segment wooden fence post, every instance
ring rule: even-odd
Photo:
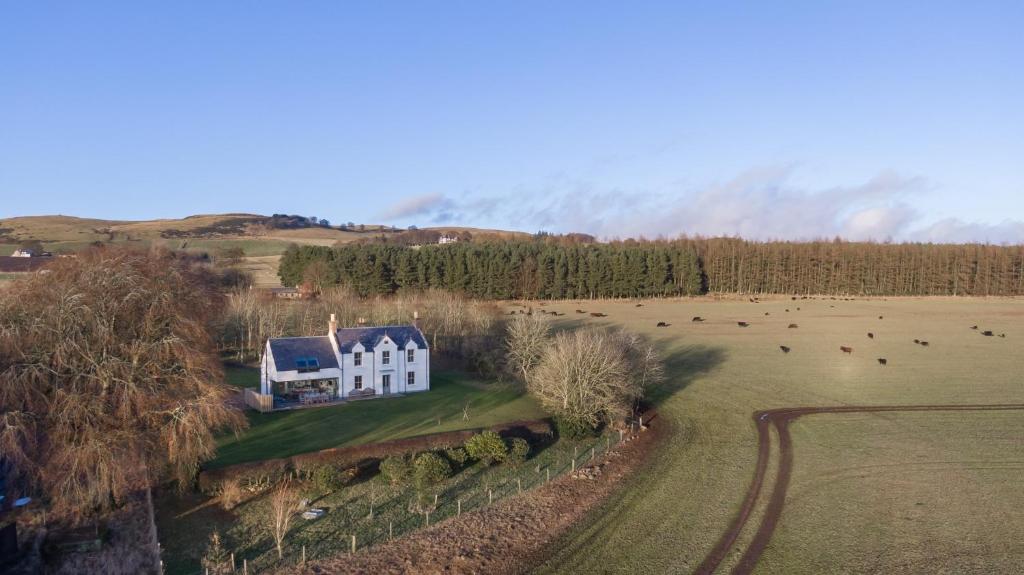
[[[493,491],[490,489],[488,489],[489,500],[489,504],[492,503],[493,503]]]
[[[550,468],[548,467],[549,468],[545,468],[546,472],[546,479],[545,481],[546,483],[550,481]]]
[[[522,493],[522,483],[521,478],[517,478],[518,489],[519,493]]]
[[[244,575],[248,575],[247,563],[247,559],[243,559],[243,573]]]
[[[593,460],[595,457],[595,448],[593,447],[592,446],[591,451],[590,460]]]
[[[574,458],[571,463],[572,464],[571,467],[572,472],[575,472],[576,466],[576,462]]]
[[[393,521],[389,521],[389,540],[392,540],[393,538]]]
[[[351,537],[351,552],[354,554],[356,551],[356,536],[354,533]]]
[[[302,560],[302,565],[305,565],[306,561],[306,546],[302,544],[302,557],[301,562]]]
[[[235,555],[232,551],[231,556],[231,572],[234,573],[236,572],[236,566]]]
[[[438,504],[438,495],[439,494],[435,493],[434,502],[434,503],[435,508]]]
[[[461,500],[460,498],[457,502],[458,506],[457,516],[461,516]]]

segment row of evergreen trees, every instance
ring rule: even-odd
[[[316,286],[346,283],[363,296],[390,293],[402,289],[420,289],[437,288],[457,291],[478,299],[537,299],[647,297],[701,294],[704,288],[696,254],[691,250],[664,243],[563,244],[525,240],[432,245],[414,248],[377,244],[349,244],[332,248],[313,246],[291,246],[282,258],[278,272],[283,284],[292,286],[307,282]]]
[[[418,248],[378,244],[349,244],[336,247],[291,246],[283,257],[278,271],[284,285],[307,283],[320,287],[344,282],[362,295],[388,294],[405,289],[445,288],[483,299],[567,299],[696,295],[709,292],[850,295],[1024,295],[1024,246],[849,243],[845,242],[756,242],[730,238],[684,239],[669,241],[632,241],[604,243],[574,243],[540,239],[430,245]]]

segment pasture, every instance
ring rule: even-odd
[[[696,570],[733,522],[750,487],[758,462],[758,432],[751,414],[757,410],[802,406],[961,404],[1024,404],[1024,300],[931,298],[855,300],[769,298],[718,300],[707,298],[635,302],[565,301],[532,308],[559,311],[559,326],[622,326],[649,336],[664,350],[670,378],[650,395],[671,435],[632,482],[587,523],[580,526],[558,546],[540,572],[688,572]],[[835,572],[934,572],[941,571],[1008,572],[1024,566],[1024,521],[1019,511],[1024,495],[1019,488],[1024,411],[830,414],[806,415],[791,423],[793,470],[780,520],[753,573]],[[767,512],[767,500],[778,473],[779,436],[773,429],[763,494],[758,498],[747,523],[714,572],[725,573],[735,567]]]

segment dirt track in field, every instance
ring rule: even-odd
[[[772,536],[781,516],[792,472],[793,462],[792,444],[788,423],[804,415],[852,413],[932,411],[989,411],[1024,410],[1024,404],[982,405],[934,405],[804,407],[784,408],[755,412],[753,416],[758,433],[758,456],[754,477],[738,513],[729,527],[696,570],[696,574],[709,575],[715,572],[733,547],[747,523],[762,492],[771,454],[771,426],[775,425],[779,438],[779,456],[778,473],[760,525],[736,566],[732,570],[733,575],[745,575],[752,572]]]

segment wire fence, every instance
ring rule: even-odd
[[[236,551],[221,569],[178,571],[176,575],[218,575],[223,573],[258,574],[272,572],[313,560],[333,557],[341,553],[350,553],[385,542],[456,516],[488,506],[511,496],[534,489],[567,474],[586,468],[620,445],[633,432],[609,431],[595,438],[573,443],[560,441],[518,466],[503,466],[492,469],[477,470],[478,476],[471,481],[449,482],[433,493],[408,493],[382,501],[378,506],[365,498],[347,503],[345,511],[349,518],[343,526],[336,525],[328,530],[318,530],[315,538],[295,536],[306,529],[314,529],[323,519],[294,524],[284,542],[282,557],[278,557],[273,541],[268,537],[258,544]],[[468,468],[456,475],[468,473],[475,468]]]

